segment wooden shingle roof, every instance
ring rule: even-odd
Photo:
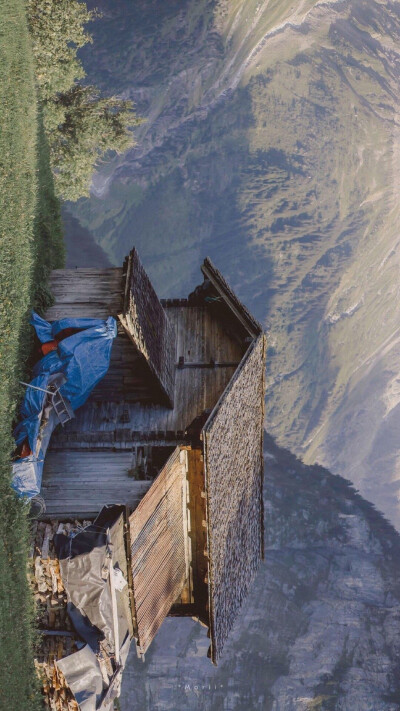
[[[241,324],[246,328],[250,336],[255,337],[262,333],[262,326],[252,315],[244,304],[240,301],[227,282],[221,273],[214,265],[208,256],[201,267],[204,277],[208,279],[220,296],[236,317]]]
[[[138,350],[144,357],[164,396],[167,404],[173,408],[173,402],[175,379],[175,332],[142,265],[138,256],[137,249],[133,249],[126,260],[125,267],[126,275],[123,312],[119,316],[120,320],[126,331]]]
[[[209,564],[209,612],[211,639],[211,659],[216,663],[257,570],[263,554],[263,439],[266,338],[261,333],[250,345],[237,370],[211,414],[203,430],[204,462],[207,518],[207,544]]]

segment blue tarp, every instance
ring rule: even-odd
[[[66,381],[59,390],[75,410],[84,404],[94,387],[104,376],[108,370],[113,340],[117,334],[117,327],[115,319],[111,317],[104,321],[99,319],[63,319],[50,324],[33,312],[31,322],[41,343],[52,341],[65,329],[80,329],[74,334],[66,337],[58,343],[57,350],[51,351],[40,360],[33,369],[33,379],[30,385],[46,389],[52,374],[59,373],[64,375]],[[28,387],[20,411],[21,421],[13,432],[17,446],[28,440],[32,454],[15,462],[13,467],[14,471],[13,486],[17,493],[31,498],[40,492],[45,451],[41,448],[37,454],[37,446],[44,401],[46,393]],[[48,421],[53,430],[56,422],[54,417]],[[46,437],[46,450],[50,437]]]
[[[22,420],[17,426],[14,431],[14,438],[17,446],[23,443],[25,439],[28,439],[31,450],[34,451],[34,447],[39,433],[40,421],[37,414],[41,413],[46,395],[46,393],[32,388],[27,388],[23,402],[19,412]],[[32,379],[31,385],[35,387],[41,387],[44,391],[47,387],[50,373],[44,373]]]

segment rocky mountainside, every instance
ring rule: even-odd
[[[343,479],[318,466],[306,466],[267,436],[265,452],[266,473],[265,502],[266,554],[259,575],[227,643],[219,666],[215,669],[206,657],[209,641],[203,628],[191,620],[170,618],[165,621],[143,663],[132,654],[125,669],[121,701],[121,711],[314,711],[398,711],[400,704],[400,536],[390,524]]]
[[[73,205],[73,213],[115,264],[120,262],[134,242],[161,295],[185,295],[196,279],[200,260],[208,253],[269,332],[267,430],[310,463],[318,461],[349,478],[399,527],[400,523],[398,433],[400,429],[400,394],[399,205],[398,201],[399,131],[400,3],[389,0],[240,0],[117,0],[100,0],[103,19],[93,25],[94,44],[86,48],[83,57],[89,80],[135,101],[138,112],[148,120],[137,131],[137,148],[101,167],[94,180],[92,198]]]

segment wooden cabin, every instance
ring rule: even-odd
[[[57,270],[52,273],[50,286],[56,301],[45,316],[50,321],[68,317],[117,318],[119,332],[113,346],[109,371],[71,421],[54,433],[46,458],[41,493],[46,503],[46,517],[53,520],[92,519],[104,505],[117,503],[128,507],[130,576],[133,628],[139,653],[144,655],[166,615],[171,614],[194,617],[209,627],[211,660],[216,664],[229,632],[248,591],[263,554],[263,506],[262,502],[265,339],[261,327],[242,304],[208,258],[202,263],[203,282],[185,299],[159,300],[134,249],[121,268]]]

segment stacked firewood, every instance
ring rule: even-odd
[[[61,671],[57,667],[55,662],[77,650],[75,635],[67,613],[67,597],[60,574],[60,567],[53,541],[55,533],[68,533],[73,529],[87,525],[89,521],[59,524],[57,521],[39,522],[33,523],[31,553],[31,581],[36,603],[38,626],[38,638],[35,665],[43,686],[45,707],[54,711],[80,711]]]

